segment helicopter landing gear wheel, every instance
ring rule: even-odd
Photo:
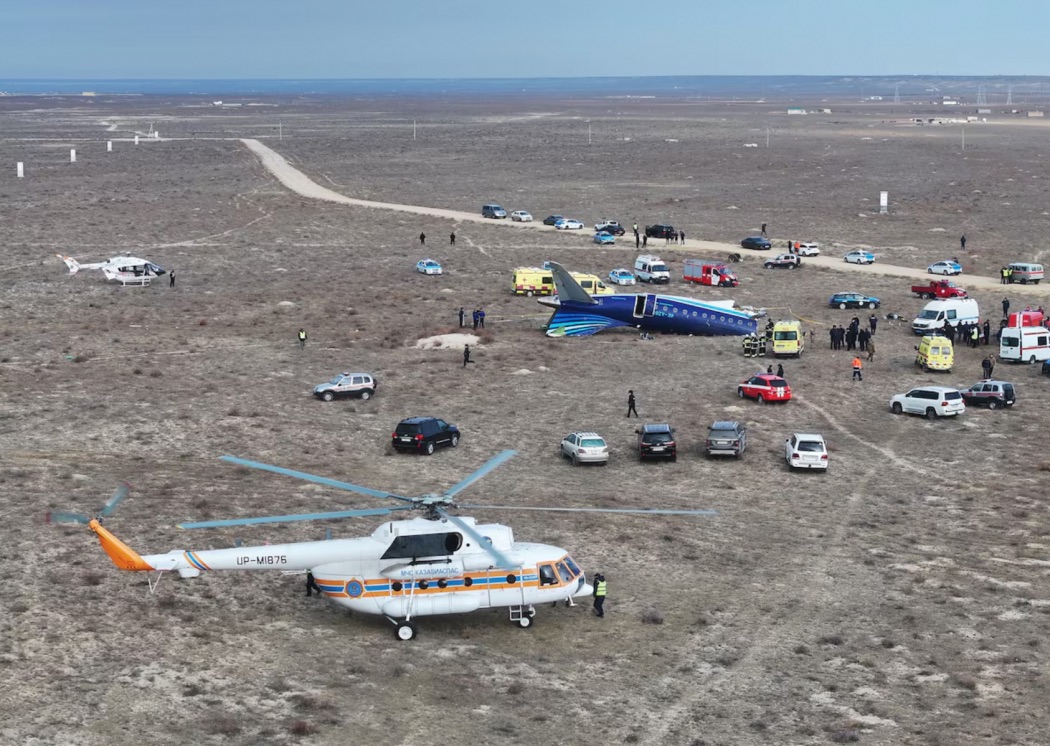
[[[519,619],[515,622],[519,628],[524,629],[528,629],[533,625],[534,621],[533,616],[528,615],[524,615]]]
[[[408,641],[414,639],[418,632],[418,628],[413,623],[406,621],[398,622],[395,628],[395,636],[402,641]]]

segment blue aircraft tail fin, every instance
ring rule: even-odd
[[[580,286],[565,268],[555,262],[547,262],[552,272],[557,293],[559,300],[568,300],[586,304],[596,304],[595,300]]]

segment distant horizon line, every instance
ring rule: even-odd
[[[760,74],[690,74],[679,73],[675,74],[615,75],[579,75],[487,76],[446,76],[426,77],[416,76],[382,77],[310,77],[306,76],[272,77],[207,76],[199,77],[180,76],[176,77],[0,77],[0,81],[11,82],[72,82],[95,81],[100,82],[123,81],[155,81],[162,82],[185,81],[279,81],[283,82],[304,81],[478,81],[531,80],[575,80],[685,78],[889,78],[897,79],[918,78],[949,79],[1002,78],[1045,78],[1050,80],[1050,74],[1024,74],[1002,73],[967,74],[919,73],[898,74],[884,73]]]

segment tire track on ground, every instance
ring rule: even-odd
[[[794,611],[751,628],[749,639],[735,638],[732,643],[735,648],[745,650],[741,657],[726,667],[711,673],[691,687],[673,704],[652,710],[659,713],[647,725],[643,743],[658,746],[668,743],[688,742],[698,734],[694,723],[698,710],[706,698],[716,698],[722,701],[738,696],[742,702],[769,681],[771,661],[789,645],[809,635],[823,623],[821,610],[836,610],[842,607],[846,593],[864,592],[865,588],[839,582],[831,571],[842,567],[843,554],[840,550],[860,508],[866,504],[873,478],[883,472],[884,464],[869,468],[858,481],[862,486],[860,490],[851,493],[843,504],[845,509],[825,515],[836,517],[834,523],[825,527],[826,538],[820,545],[824,551],[815,552],[812,546],[799,548],[799,552],[808,552],[812,561],[787,578],[779,578],[776,586],[792,589],[789,596],[778,596],[771,600],[779,603],[787,598],[798,601]],[[691,635],[684,649],[679,650],[675,659],[700,670],[710,667],[703,645]]]

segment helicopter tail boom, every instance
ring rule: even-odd
[[[143,560],[141,556],[117,538],[100,524],[97,519],[93,519],[87,524],[98,537],[102,548],[119,569],[131,571],[151,571],[156,569]]]

